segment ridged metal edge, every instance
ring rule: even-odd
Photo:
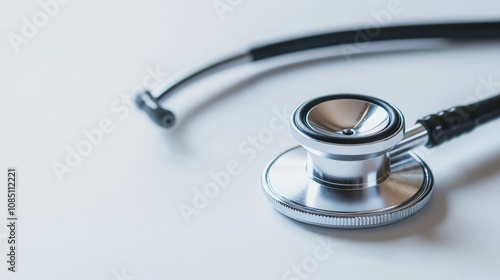
[[[428,192],[427,192],[421,200],[405,208],[390,213],[370,214],[370,216],[359,216],[351,217],[338,215],[338,216],[324,215],[302,211],[291,207],[273,197],[266,192],[266,196],[276,210],[288,217],[305,223],[321,226],[343,228],[353,228],[372,227],[384,225],[397,222],[410,216],[420,210],[427,204],[431,197],[432,189]]]
[[[277,198],[271,189],[269,189],[269,185],[265,176],[269,168],[274,161],[271,161],[266,167],[262,177],[262,187],[267,198],[275,209],[282,214],[288,217],[304,223],[326,227],[339,228],[363,228],[380,226],[398,222],[412,215],[422,209],[430,200],[433,190],[433,177],[431,172],[427,165],[417,156],[412,153],[410,153],[422,166],[426,175],[426,180],[419,194],[415,196],[404,204],[387,210],[383,210],[378,213],[376,212],[353,214],[338,212],[332,212],[327,215],[312,212],[308,212],[297,209],[285,203]]]

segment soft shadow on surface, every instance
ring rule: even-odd
[[[468,188],[473,187],[477,182],[494,175],[500,173],[500,150],[491,153],[481,164],[471,166],[467,171],[457,173],[453,180],[449,180],[445,182],[435,182],[434,191],[433,195],[429,203],[420,211],[414,215],[400,222],[385,226],[375,228],[357,229],[340,229],[324,228],[306,224],[290,219],[297,227],[300,230],[308,230],[319,234],[336,238],[370,242],[381,242],[395,240],[410,236],[418,236],[429,242],[443,242],[442,238],[433,230],[446,216],[448,210],[446,199],[449,193],[457,191],[461,188]],[[449,169],[454,167],[450,164]]]
[[[500,173],[500,150],[492,150],[490,154],[481,161],[479,165],[468,165],[468,168],[458,173],[457,176],[453,177],[453,180],[449,180],[442,188],[447,192],[451,192],[456,191],[463,188],[474,188],[477,182],[494,175]],[[453,168],[451,164],[449,168]]]
[[[433,196],[428,204],[416,214],[402,221],[392,224],[384,226],[371,228],[351,229],[343,229],[327,228],[305,224],[291,219],[288,219],[295,224],[299,230],[306,230],[314,232],[318,234],[335,238],[369,242],[380,242],[396,240],[405,237],[417,235],[430,242],[441,242],[440,237],[433,232],[433,228],[439,224],[445,217],[447,212],[446,195],[440,188],[434,190]]]

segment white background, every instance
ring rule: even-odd
[[[269,126],[274,110],[291,109],[312,97],[333,93],[352,92],[380,97],[398,106],[406,114],[408,126],[421,116],[473,99],[483,77],[500,81],[500,61],[499,44],[461,44],[450,47],[377,55],[330,58],[286,67],[287,59],[259,63],[217,76],[189,88],[165,104],[179,114],[179,127],[169,132],[156,126],[141,112],[132,107],[128,115],[112,111],[112,105],[123,106],[121,96],[131,94],[152,69],[158,68],[164,81],[185,70],[258,45],[303,35],[363,26],[374,22],[374,14],[387,10],[387,1],[245,1],[219,18],[211,1],[72,1],[64,5],[25,43],[20,44],[16,53],[8,37],[12,33],[21,34],[24,16],[32,22],[33,15],[43,10],[37,1],[2,1],[0,8],[0,169],[0,254],[0,279],[282,279],[292,267],[310,263],[318,246],[328,238],[335,245],[329,256],[301,278],[309,279],[497,279],[499,274],[500,244],[500,171],[499,123],[489,124],[430,153],[419,150],[435,174],[436,189],[430,204],[417,215],[397,224],[380,228],[360,230],[335,230],[303,225],[282,216],[269,205],[260,188],[260,175],[265,164],[285,149],[295,145],[287,129],[274,133],[272,140],[250,160],[236,148]],[[400,0],[400,13],[391,15],[390,24],[500,19],[499,1],[420,1]],[[6,168],[18,167],[18,273],[8,272],[6,262]],[[231,159],[240,163],[241,172],[187,224],[179,210],[180,204],[192,205],[193,193],[212,181],[209,173],[222,171]],[[81,131],[96,129],[103,119],[111,119],[114,129],[60,182],[53,170],[54,162],[65,163],[67,145],[74,150],[85,138]],[[298,61],[306,57],[299,55],[289,59]]]

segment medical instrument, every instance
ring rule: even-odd
[[[462,134],[472,131],[476,127],[500,117],[500,95],[472,104],[455,107],[420,119],[415,126],[405,132],[405,123],[403,114],[394,105],[373,97],[353,94],[337,94],[317,98],[304,103],[294,111],[291,122],[292,134],[301,146],[288,150],[280,155],[265,168],[262,178],[262,185],[267,198],[278,211],[287,216],[299,221],[320,226],[350,228],[379,226],[399,221],[417,212],[429,201],[433,187],[433,178],[429,167],[410,150],[423,145],[429,148],[435,147]]]
[[[397,26],[392,26],[377,28],[369,28],[329,33],[294,39],[254,48],[247,52],[232,56],[203,68],[193,73],[172,82],[162,93],[155,97],[149,90],[144,90],[138,94],[135,101],[138,107],[147,113],[153,122],[164,128],[173,127],[176,121],[175,114],[169,109],[162,107],[160,102],[169,98],[190,84],[210,75],[250,62],[256,62],[291,53],[327,47],[354,44],[366,42],[391,41],[414,39],[440,39],[473,41],[484,40],[500,39],[500,20],[490,22],[451,23],[441,24],[432,24]]]
[[[275,208],[284,215],[302,222],[321,226],[351,228],[379,226],[399,221],[418,211],[429,201],[433,187],[432,173],[426,164],[410,150],[420,146],[434,147],[459,135],[470,131],[475,127],[500,116],[500,95],[473,104],[453,108],[419,120],[416,125],[405,132],[405,122],[402,113],[393,105],[377,98],[354,94],[337,94],[314,99],[299,106],[292,116],[292,134],[301,146],[286,151],[270,163],[263,172],[262,183],[266,196]],[[334,32],[284,41],[252,49],[248,52],[236,55],[205,67],[191,74],[173,81],[159,96],[153,96],[149,90],[140,91],[135,100],[138,107],[147,113],[153,122],[164,128],[173,127],[177,119],[171,110],[159,104],[190,84],[210,75],[245,63],[259,61],[291,53],[321,48],[366,42],[393,41],[412,39],[444,39],[454,41],[500,40],[500,21],[487,22],[448,23],[394,26]],[[359,34],[372,34],[367,37]]]

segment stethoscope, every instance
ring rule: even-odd
[[[291,120],[292,135],[301,145],[284,152],[266,166],[262,176],[262,186],[266,196],[276,210],[293,219],[306,223],[329,227],[353,228],[379,226],[399,221],[417,212],[429,201],[433,190],[433,176],[428,166],[410,150],[423,145],[429,148],[437,146],[500,116],[500,95],[472,104],[452,108],[420,119],[415,126],[405,131],[404,115],[393,105],[377,98],[355,94],[336,94],[313,99],[302,104],[293,112]],[[257,61],[295,52],[338,45],[359,43],[360,33],[373,34],[369,41],[381,41],[411,39],[429,39],[438,38],[456,40],[473,40],[500,39],[500,22],[437,24],[386,27],[375,30],[364,29],[330,33],[296,39],[259,47],[211,65],[174,82],[156,98],[147,90],[138,94],[136,101],[138,107],[145,111],[156,124],[166,128],[172,127],[177,119],[170,110],[161,107],[160,102],[191,83],[210,74],[247,62]]]

